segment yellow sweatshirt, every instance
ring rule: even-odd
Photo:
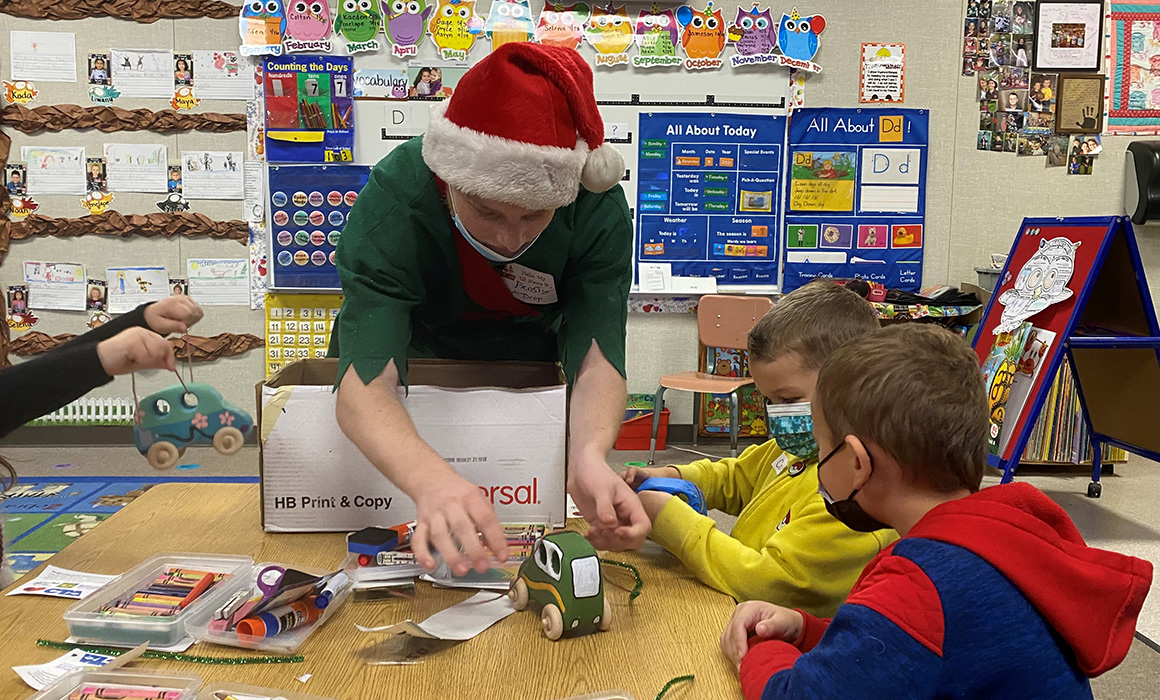
[[[730,535],[720,532],[712,518],[699,514],[679,498],[671,498],[658,514],[652,530],[652,538],[678,557],[703,582],[741,601],[755,599],[804,610],[819,617],[831,617],[844,601],[867,562],[898,537],[892,529],[869,534],[854,532],[830,516],[818,491],[816,460],[805,463],[782,450],[774,440],[746,449],[739,457],[713,462],[705,460],[678,467],[681,477],[698,485],[704,493],[707,507],[740,516]]]

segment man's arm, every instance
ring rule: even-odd
[[[568,488],[582,514],[593,524],[588,537],[597,548],[620,550],[637,548],[642,545],[649,532],[650,523],[635,493],[608,465],[607,456],[618,434],[626,403],[626,382],[617,369],[606,359],[594,339],[574,380],[569,416],[570,432]]]
[[[393,359],[376,378],[364,385],[351,363],[338,386],[336,416],[340,427],[373,465],[415,502],[417,509],[416,526],[412,547],[420,564],[430,570],[436,566],[428,545],[433,545],[457,575],[463,575],[472,567],[481,572],[488,568],[490,555],[501,561],[507,560],[506,541],[494,510],[477,486],[463,478],[421,438],[397,395],[398,374]]]

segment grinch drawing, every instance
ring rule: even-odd
[[[998,303],[1003,306],[1000,322],[993,331],[996,335],[1015,330],[1020,324],[1053,304],[1068,300],[1074,294],[1067,286],[1074,272],[1075,264],[1075,253],[1080,244],[1063,237],[1057,237],[1050,240],[1041,240],[1039,249],[1022,267],[1012,289],[1003,292],[998,299]]]

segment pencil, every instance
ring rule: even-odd
[[[206,591],[214,582],[214,574],[207,574],[201,580],[178,605],[179,610],[184,609]]]

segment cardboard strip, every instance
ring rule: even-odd
[[[68,129],[81,129],[92,128],[104,132],[148,130],[163,133],[193,130],[220,133],[243,131],[247,128],[245,114],[203,113],[179,113],[173,110],[126,109],[110,106],[46,105],[30,108],[17,104],[12,104],[5,107],[0,114],[0,125],[11,127],[28,134],[44,131],[58,132]]]
[[[106,16],[143,23],[152,23],[161,19],[194,18],[220,18],[237,17],[238,7],[219,0],[115,0],[111,2],[103,0],[10,0],[0,5],[0,12],[13,16],[36,19],[65,20],[78,20],[90,17]]]
[[[189,336],[170,338],[169,341],[183,362],[190,358],[194,361],[203,362],[224,357],[239,355],[264,345],[264,339],[251,334],[222,333],[211,337]],[[76,338],[76,334],[62,334],[53,336],[37,331],[27,333],[8,344],[7,351],[21,357],[37,355],[64,344]],[[0,359],[7,364],[7,352]]]

